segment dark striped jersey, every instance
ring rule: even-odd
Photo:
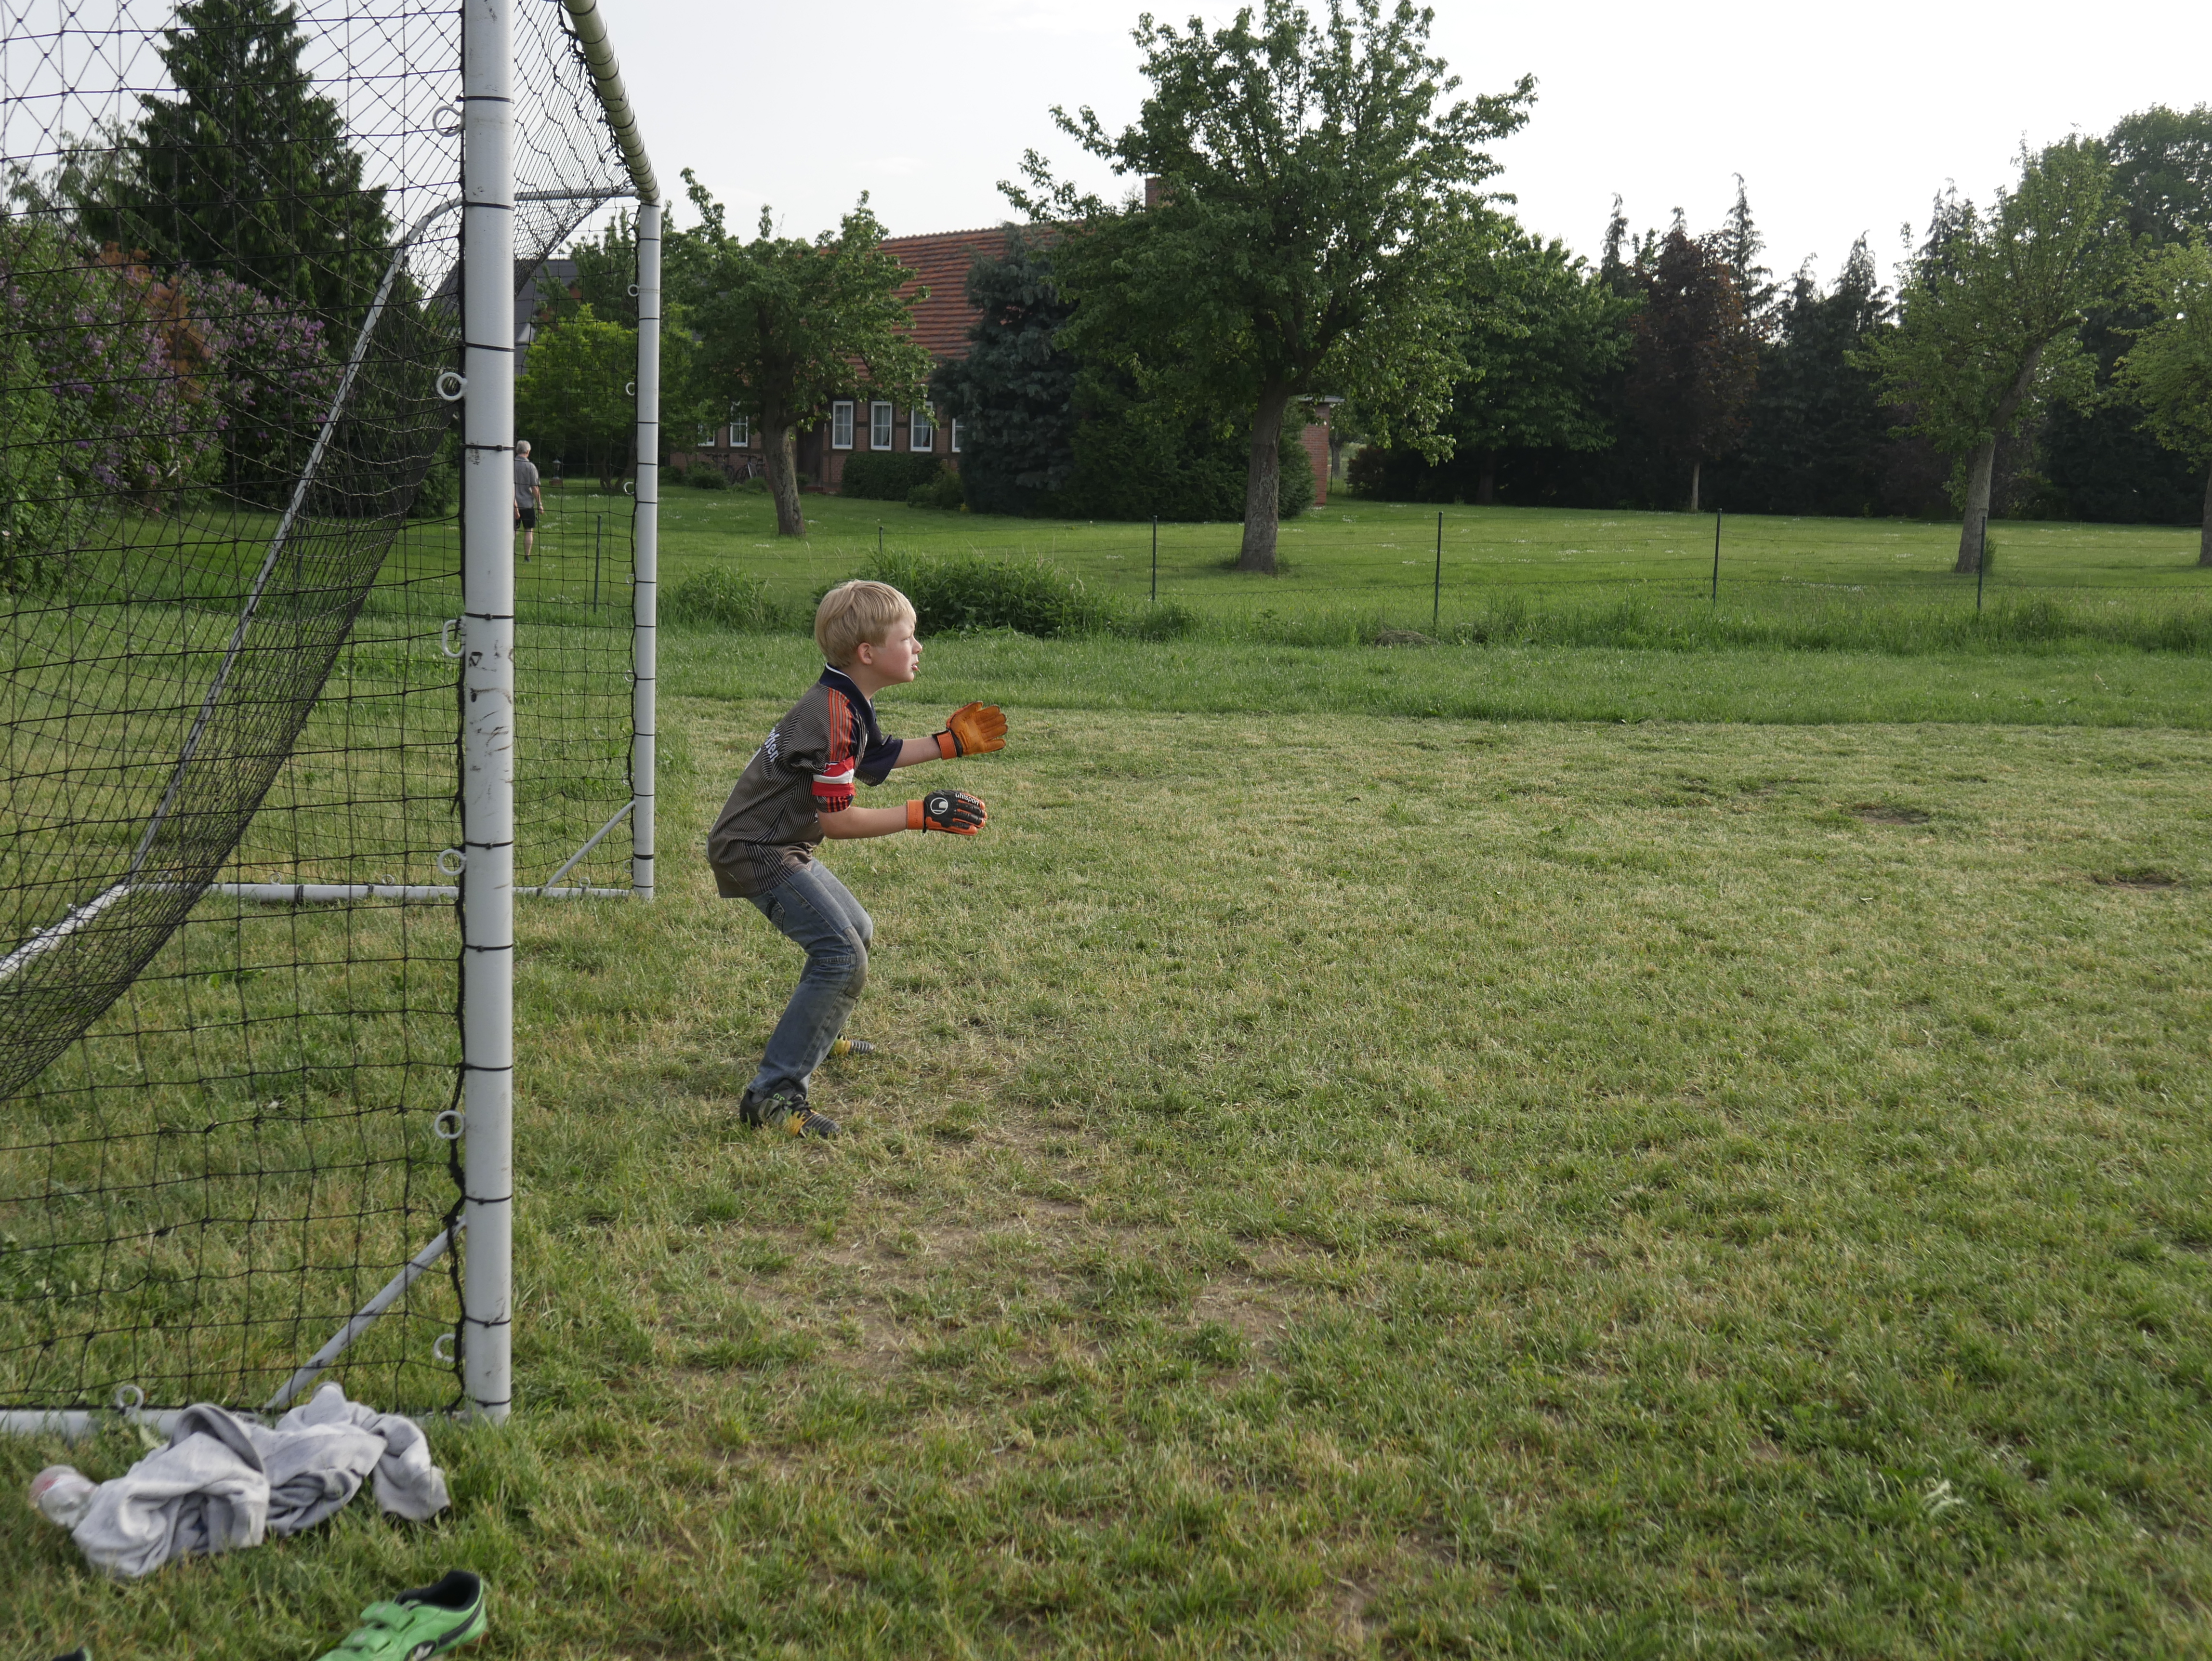
[[[763,893],[781,868],[805,862],[823,837],[820,814],[842,811],[852,805],[856,782],[878,786],[888,777],[901,751],[901,741],[881,733],[872,704],[844,672],[826,666],[821,677],[774,727],[744,769],[708,837],[708,856],[725,898]]]

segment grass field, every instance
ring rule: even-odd
[[[2203,656],[2116,649],[1907,660],[1883,655],[939,642],[886,724],[911,733],[969,696],[1008,705],[1013,747],[942,772],[990,797],[989,833],[837,848],[830,860],[875,911],[880,946],[860,1025],[885,1050],[822,1080],[844,1140],[799,1148],[736,1131],[733,1098],[788,986],[796,956],[688,856],[731,778],[809,668],[797,638],[672,634],[665,659],[662,900],[521,915],[518,1416],[503,1433],[440,1429],[458,1507],[428,1528],[386,1524],[363,1502],[316,1534],[112,1588],[21,1505],[0,1506],[0,1655],[313,1656],[374,1597],[465,1563],[494,1585],[492,1656],[2190,1656],[2212,1651],[2212,1137]],[[824,520],[813,550],[777,551],[794,593],[858,562]],[[59,1447],[6,1444],[0,1481],[15,1490]],[[102,1476],[135,1455],[116,1437],[77,1456]],[[669,566],[716,556],[676,523]]]
[[[1974,579],[1953,575],[1957,526],[1902,521],[1730,517],[1723,527],[1719,604],[1711,600],[1714,520],[1686,514],[1405,506],[1343,501],[1284,526],[1281,575],[1261,579],[1231,571],[1240,533],[1236,525],[1162,526],[1158,597],[1189,612],[1200,630],[1297,643],[1331,643],[1393,626],[1498,641],[1559,644],[1848,646],[1945,652],[1989,640],[2028,643],[2054,634],[2203,648],[2212,642],[2212,572],[2196,567],[2197,536],[2189,529],[2002,522],[1995,527],[1983,623],[1975,624]],[[1150,527],[975,516],[826,496],[805,498],[812,533],[803,545],[776,538],[764,496],[678,488],[669,490],[662,511],[663,579],[670,585],[712,565],[761,578],[775,602],[800,611],[823,586],[850,575],[878,545],[926,553],[979,552],[1048,560],[1134,612],[1147,605],[1152,586]],[[564,546],[580,547],[603,513],[625,513],[628,505],[580,493],[552,505],[548,535]],[[1436,590],[1438,511],[1445,523],[1443,582]]]

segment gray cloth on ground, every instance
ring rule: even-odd
[[[121,1475],[99,1486],[71,1534],[91,1562],[113,1574],[131,1579],[150,1573],[174,1556],[219,1553],[312,1528],[339,1510],[371,1478],[379,1506],[411,1520],[425,1520],[450,1503],[443,1474],[431,1461],[427,1438],[413,1421],[347,1401],[340,1386],[332,1382],[268,1427],[210,1404],[195,1405],[181,1413],[167,1444]]]

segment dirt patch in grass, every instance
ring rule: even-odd
[[[2155,891],[2172,889],[2182,885],[2182,879],[2172,873],[2153,868],[2142,868],[2096,875],[2093,879],[2100,885],[2142,891]]]
[[[1852,806],[1846,810],[1850,815],[1866,823],[1889,825],[1921,825],[1929,822],[1932,816],[1924,811],[1887,803],[1863,803]]]

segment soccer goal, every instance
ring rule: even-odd
[[[8,789],[0,885],[0,1427],[76,1432],[115,1409],[158,1416],[196,1400],[279,1409],[322,1375],[383,1406],[505,1415],[510,1390],[513,905],[653,894],[659,194],[596,0],[402,0],[374,8],[314,0],[0,0],[0,719]],[[635,502],[550,502],[531,563],[516,564],[514,367],[547,257],[606,203],[636,198]]]

